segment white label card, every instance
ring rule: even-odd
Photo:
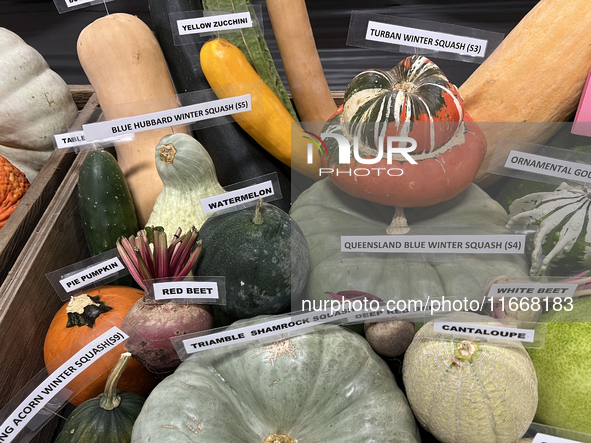
[[[366,33],[366,40],[407,46],[438,51],[483,58],[486,52],[487,40],[450,34],[441,32],[436,32],[373,21],[369,21]]]
[[[377,236],[341,236],[341,252],[404,253],[453,253],[476,254],[490,254],[497,253],[524,254],[525,235],[519,234],[507,234],[505,235],[411,235],[395,236],[391,235]]]
[[[532,443],[580,443],[580,442],[573,440],[548,435],[539,433],[534,437]]]
[[[271,180],[231,191],[211,197],[201,199],[201,204],[204,214],[215,212],[219,210],[258,200],[259,198],[274,195],[275,191]]]
[[[252,20],[249,12],[239,12],[241,13],[236,13],[195,18],[178,20],[177,23],[179,35],[198,34],[207,32],[224,31],[244,28],[248,28],[253,26]]]
[[[154,299],[157,300],[182,299],[219,299],[219,292],[217,282],[194,281],[180,281],[176,282],[153,283]]]
[[[573,297],[578,285],[576,284],[552,283],[511,283],[507,284],[492,284],[488,294],[489,297],[504,297],[509,296],[513,297],[518,296],[534,296],[541,297],[545,296],[550,297],[554,296],[569,297]]]
[[[97,360],[129,337],[117,327],[111,327],[106,333],[102,334],[79,351],[48,376],[12,413],[0,426],[0,441],[4,443],[11,443],[16,437],[37,414],[69,383]]]
[[[65,3],[68,8],[74,7],[79,5],[84,4],[90,3],[95,0],[65,0]]]
[[[501,326],[483,325],[468,323],[449,322],[439,321],[434,321],[434,332],[447,333],[460,336],[466,336],[490,339],[490,338],[516,341],[534,343],[535,330],[514,328],[505,327]]]
[[[96,140],[88,143],[85,138],[84,131],[75,131],[73,132],[54,135],[54,142],[56,149],[67,149],[87,145],[95,145],[111,143],[115,141],[128,140],[133,139],[133,134],[122,135],[106,138],[108,139]]]
[[[64,290],[69,293],[86,286],[91,283],[105,278],[110,275],[116,274],[120,271],[126,270],[125,266],[121,262],[118,257],[115,257],[94,265],[70,275],[67,277],[59,280],[60,283]]]
[[[506,168],[539,174],[564,179],[582,182],[591,182],[591,165],[584,164],[561,160],[520,151],[511,150],[504,165]]]
[[[205,102],[137,116],[87,124],[83,126],[84,135],[87,141],[92,141],[105,139],[117,134],[128,134],[179,125],[183,125],[233,114],[252,111],[251,94],[243,95]]]

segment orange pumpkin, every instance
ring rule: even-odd
[[[143,291],[123,286],[103,286],[88,291],[75,297],[63,306],[54,317],[47,333],[44,346],[44,356],[47,369],[51,373],[88,343],[96,338],[93,332],[106,323],[121,328],[124,317],[133,304],[144,295]],[[95,362],[74,380],[68,384],[67,388],[77,394],[69,401],[76,406],[102,393],[110,370],[115,366],[122,352],[127,352],[123,344],[119,344]],[[132,357],[118,384],[118,389],[146,396],[155,385],[158,380],[139,362]],[[84,306],[98,306],[91,315],[87,316],[89,309],[84,310]],[[111,310],[100,308],[101,302]],[[68,321],[76,324],[67,328]]]
[[[17,168],[5,158],[0,155],[0,228],[4,226],[9,217],[15,209],[30,185],[24,173]]]

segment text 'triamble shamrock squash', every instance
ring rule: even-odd
[[[430,322],[420,329],[405,354],[403,368],[403,379],[409,403],[418,421],[442,443],[515,443],[525,434],[533,419],[538,401],[536,372],[527,352],[520,342],[504,345],[441,334],[433,332],[434,323]],[[499,324],[496,320],[475,314],[462,312],[446,316],[445,320],[476,324]]]
[[[199,236],[203,243],[203,251],[194,269],[194,274],[202,276],[225,276],[226,305],[218,307],[234,317],[242,318],[283,313],[289,306],[292,299],[298,297],[305,285],[309,270],[309,255],[307,242],[301,230],[283,210],[264,202],[260,199],[256,206],[247,207],[236,211],[217,214],[207,220],[201,228]]]
[[[486,152],[486,141],[481,130],[464,111],[462,101],[457,90],[434,63],[422,56],[412,56],[402,61],[390,71],[371,70],[360,73],[348,86],[343,107],[329,120],[322,131],[327,152],[323,152],[322,167],[332,168],[331,178],[339,188],[354,196],[387,205],[406,208],[429,206],[452,198],[467,187],[477,172]],[[411,137],[418,144],[413,152],[407,154],[416,164],[400,153],[388,154],[387,140],[389,136]],[[339,144],[336,139],[327,135],[331,133],[344,136],[350,141],[351,150],[348,161],[344,164],[340,163]],[[354,158],[356,140],[359,158],[372,160],[372,164],[363,164]]]
[[[117,390],[117,384],[132,354],[127,352],[122,354],[110,374],[106,382],[104,392],[97,397],[86,401],[76,408],[68,417],[63,429],[57,438],[56,443],[103,443],[116,441],[120,443],[129,443],[133,425],[142,408],[145,398],[137,394]]]
[[[23,197],[30,185],[24,173],[17,168],[5,158],[0,155],[0,167],[1,171],[0,176],[0,229],[7,221],[9,216],[13,213],[21,199]]]
[[[383,253],[352,253],[340,251],[340,235],[384,235],[395,209],[353,197],[340,190],[327,178],[316,183],[301,194],[292,206],[291,215],[304,233],[310,249],[310,272],[306,289],[308,298],[315,300],[326,300],[330,298],[324,293],[351,290],[363,291],[379,297],[383,300],[426,300],[429,295],[431,299],[444,296],[448,299],[474,299],[481,296],[490,279],[503,275],[526,276],[529,269],[523,255],[507,254],[459,254],[447,259],[437,254],[430,257],[410,257],[405,254]],[[411,228],[409,235],[443,233],[448,229],[456,229],[453,234],[508,234],[504,227],[508,218],[504,209],[476,185],[470,185],[467,189],[451,200],[429,207],[408,209],[406,214]],[[405,235],[391,237],[404,242]]]
[[[106,322],[112,321],[114,326],[121,327],[124,317],[133,304],[144,295],[143,291],[129,287],[108,285],[92,289],[81,295],[77,296],[83,298],[64,304],[54,317],[46,335],[44,346],[44,357],[47,368],[50,373],[71,357],[86,344],[85,339],[93,327],[97,327]],[[109,365],[101,364],[91,365],[80,375],[68,384],[68,390],[81,391],[69,401],[76,406],[87,400],[97,397],[103,390],[110,371],[116,364],[121,353],[125,351],[123,343],[115,347],[101,358],[110,361]],[[132,358],[120,379],[118,387],[122,390],[146,396],[156,382],[154,376],[136,359]],[[112,309],[94,309],[102,303]]]
[[[374,441],[384,443],[408,443],[420,441],[415,422],[407,402],[397,385],[390,370],[361,336],[337,326],[321,326],[317,331],[266,345],[227,352],[222,348],[191,356],[175,372],[160,383],[146,401],[133,429],[132,442],[139,443],[153,442],[164,443],[198,441],[213,443],[265,443],[324,442],[357,443]],[[249,320],[234,325],[243,326],[256,323]]]
[[[171,236],[179,227],[185,232],[190,231],[192,227],[199,228],[211,214],[204,213],[200,199],[221,194],[226,192],[218,182],[214,165],[212,159],[201,143],[188,134],[180,133],[165,135],[155,147],[155,161],[157,170],[163,184],[163,188],[157,198],[146,226],[161,226]]]

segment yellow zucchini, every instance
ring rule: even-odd
[[[314,179],[319,179],[320,158],[317,151],[313,150],[313,164],[307,164],[307,148],[308,140],[304,138],[306,134],[302,128],[295,121],[271,89],[264,83],[239,49],[224,39],[214,39],[203,45],[200,55],[201,67],[209,83],[219,98],[223,98],[253,93],[253,110],[242,113],[237,121],[242,128],[267,151],[282,162],[299,172]],[[258,95],[262,100],[256,101]]]

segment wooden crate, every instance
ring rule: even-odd
[[[84,151],[77,155],[73,154],[51,156],[50,170],[68,169],[63,171],[61,183],[54,184],[53,189],[43,191],[51,199],[46,209],[0,289],[0,347],[3,355],[11,358],[0,358],[0,409],[10,401],[29,380],[45,366],[43,359],[43,345],[46,332],[53,317],[62,304],[45,275],[89,257],[80,221],[76,189],[80,168],[89,151]],[[79,119],[83,119],[99,105],[95,95],[88,97],[90,86],[74,88],[82,93],[80,100],[87,102]],[[54,420],[37,435],[32,442],[50,442],[58,420]],[[343,91],[334,94],[337,105],[343,102]]]
[[[4,280],[12,267],[17,257],[27,241],[69,169],[75,157],[74,153],[63,154],[54,151],[34,181],[5,225],[0,231],[0,283]],[[96,107],[96,103],[90,103],[89,100],[93,92],[92,88],[88,85],[78,85],[70,87],[74,100],[81,110],[87,103],[89,107]],[[82,113],[78,118],[82,117]]]
[[[43,353],[44,337],[52,319],[62,303],[44,274],[89,257],[78,215],[76,187],[78,176],[77,172],[88,151],[77,155],[73,153],[52,155],[1,232],[16,235],[22,246],[18,247],[0,236],[0,257],[15,256],[9,261],[14,263],[0,287],[0,347],[3,351],[0,364],[0,409],[4,407],[34,375],[44,368]],[[90,87],[73,87],[78,101],[86,103],[76,122],[81,124],[99,103]],[[38,442],[50,442],[57,420],[40,432],[33,441]]]

